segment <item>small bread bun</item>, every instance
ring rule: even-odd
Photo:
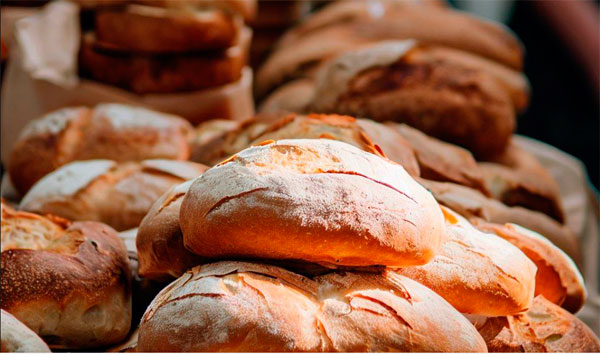
[[[73,349],[92,348],[117,343],[127,335],[131,322],[131,275],[125,247],[116,232],[104,224],[93,222],[71,222],[52,216],[44,217],[31,213],[15,211],[2,205],[1,306],[43,338],[54,349]]]
[[[409,176],[401,166],[374,154],[365,152],[349,144],[328,139],[296,139],[278,141],[246,149],[207,171],[193,183],[183,200],[180,213],[180,222],[186,248],[199,255],[212,258],[225,257],[246,257],[272,259],[293,259],[338,266],[359,266],[382,265],[397,267],[425,264],[438,252],[444,228],[443,215],[433,197]]]
[[[285,352],[290,351],[320,351],[358,352],[367,351],[482,352],[487,350],[483,340],[469,321],[433,292],[420,284],[394,273],[373,274],[365,273],[332,273],[312,279],[295,274],[277,267],[251,263],[221,262],[193,268],[162,291],[151,304],[140,324],[137,350],[170,352],[261,351]]]
[[[196,177],[206,170],[207,166],[187,161],[163,160],[146,160],[139,162],[129,162],[117,163],[111,160],[91,160],[72,162],[45,176],[25,195],[20,204],[20,209],[43,214],[50,213],[72,220],[85,221],[101,221],[120,231],[137,227],[152,205],[160,196],[172,186]]]
[[[480,219],[474,219],[473,224],[482,231],[493,233],[512,243],[520,249],[536,264],[537,268],[535,295],[542,295],[548,300],[561,306],[572,313],[576,313],[585,303],[587,295],[583,278],[575,264],[568,255],[554,245],[545,237],[535,232],[514,224],[499,225],[486,222]]]
[[[1,352],[32,352],[36,353],[43,352],[51,352],[49,348],[43,340],[38,335],[9,313],[1,309]]]
[[[444,142],[432,137],[428,136],[420,131],[405,124],[397,124],[389,121],[386,125],[397,131],[407,140],[414,150],[421,172],[420,176],[426,179],[445,182],[451,182],[460,184],[478,190],[484,194],[489,195],[482,173],[473,156],[469,151],[458,146]]]
[[[119,104],[99,104],[95,108],[77,107],[64,108],[50,113],[28,124],[15,144],[9,158],[7,169],[16,188],[23,194],[41,178],[64,164],[77,160],[100,159],[111,159],[117,161],[137,161],[147,159],[167,159],[186,160],[190,154],[188,141],[192,128],[188,122],[177,116],[157,112],[138,107]]]
[[[437,201],[468,218],[477,217],[489,222],[500,224],[513,223],[537,232],[546,237],[555,245],[564,251],[574,260],[578,262],[580,255],[579,245],[575,234],[566,226],[559,223],[545,214],[520,207],[509,207],[494,199],[488,198],[476,190],[456,184],[437,182],[420,178],[419,182],[432,193]]]
[[[421,283],[436,292],[462,313],[489,316],[503,316],[520,313],[530,308],[533,300],[537,267],[516,247],[496,235],[484,233],[476,229],[465,219],[449,209],[442,206],[446,222],[446,240],[441,249],[440,253],[425,265],[398,269],[397,272]]]
[[[507,317],[507,325],[494,339],[486,341],[489,352],[600,352],[600,342],[598,338],[590,328],[575,316],[541,296],[536,296],[532,307],[527,313]]]

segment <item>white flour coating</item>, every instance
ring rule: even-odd
[[[115,162],[111,160],[90,160],[88,161],[76,161],[63,166],[39,180],[29,191],[20,203],[20,209],[29,210],[35,210],[45,203],[55,200],[61,200],[66,197],[72,196],[87,186],[97,178],[116,166]]]
[[[68,107],[70,108],[65,108],[49,113],[42,117],[27,124],[23,130],[19,138],[20,140],[25,139],[31,136],[46,134],[56,135],[65,129],[68,123],[90,110],[85,107]]]
[[[187,161],[160,159],[143,160],[140,164],[146,169],[154,170],[175,176],[185,180],[193,179],[201,175],[205,168],[203,165]]]
[[[339,97],[347,90],[349,81],[358,74],[366,69],[390,65],[402,58],[408,51],[415,47],[416,43],[414,40],[405,40],[401,41],[383,41],[374,46],[358,50],[348,52],[328,63],[324,70],[319,71],[316,81],[315,99],[313,103],[315,111],[321,111],[330,107],[335,104]]]
[[[178,119],[179,117],[150,110],[140,107],[118,104],[100,104],[95,107],[92,118],[95,120],[103,118],[109,121],[112,126],[116,129],[134,128],[151,126],[157,129],[169,129],[172,125],[174,119]]]

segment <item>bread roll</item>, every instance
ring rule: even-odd
[[[127,335],[131,321],[131,276],[125,247],[115,231],[104,224],[93,222],[70,222],[54,216],[43,217],[35,214],[15,211],[2,205],[1,303],[2,309],[9,312],[44,339],[50,347],[57,349],[74,349],[91,348],[117,343]]]
[[[496,235],[484,233],[476,229],[465,219],[447,208],[442,207],[445,215],[446,225],[446,239],[439,253],[428,263],[422,266],[400,268],[397,272],[421,283],[436,292],[462,313],[490,316],[502,316],[520,313],[530,308],[533,300],[537,267],[516,247]]]
[[[24,194],[36,182],[44,176],[61,166],[72,161],[104,158],[119,161],[134,161],[157,158],[184,160],[190,156],[188,137],[192,129],[191,125],[177,116],[156,112],[142,108],[119,104],[99,104],[95,108],[73,107],[57,110],[29,123],[22,132],[11,153],[8,163],[8,171],[17,189]]]
[[[407,125],[388,122],[387,125],[391,128],[396,130],[407,140],[414,150],[419,166],[421,172],[420,176],[426,179],[447,182],[457,183],[478,190],[484,194],[489,195],[481,170],[470,152],[455,145],[449,144],[429,136]]]
[[[583,278],[574,262],[561,250],[543,236],[530,230],[514,224],[499,225],[485,222],[480,219],[473,220],[475,226],[483,231],[493,233],[505,239],[521,249],[536,265],[538,270],[536,276],[535,295],[542,295],[548,300],[560,306],[575,314],[585,303],[587,295]]]
[[[515,111],[507,93],[493,76],[483,70],[453,61],[419,54],[424,50],[413,41],[389,41],[364,49],[348,52],[328,63],[318,75],[312,110],[323,113],[336,113],[365,117],[378,121],[395,121],[407,123],[430,135],[468,148],[478,157],[493,156],[502,152],[508,144],[515,125]]]
[[[186,249],[205,257],[245,257],[271,259],[298,259],[330,266],[359,266],[382,265],[397,267],[424,264],[438,252],[444,227],[444,220],[438,205],[430,194],[411,178],[401,166],[345,143],[327,139],[297,139],[280,141],[246,149],[207,171],[193,183],[183,200],[180,213],[180,222]]]
[[[420,183],[431,192],[439,203],[448,207],[468,218],[477,217],[489,222],[500,224],[513,223],[537,232],[545,236],[554,244],[565,252],[576,262],[580,259],[580,251],[576,236],[567,226],[561,224],[542,213],[519,207],[509,207],[496,200],[488,198],[479,192],[470,188],[451,183],[444,183],[420,179]]]
[[[172,186],[198,176],[208,167],[193,162],[168,160],[146,160],[139,162],[131,162],[117,163],[111,160],[90,160],[69,163],[41,179],[24,197],[20,204],[20,209],[43,214],[50,213],[72,220],[104,222],[119,231],[137,227],[152,205],[160,196]]]
[[[312,280],[276,267],[250,263],[222,262],[193,268],[162,291],[148,309],[140,325],[137,351],[211,351],[335,351],[348,352],[371,351],[478,351],[486,351],[485,344],[473,326],[446,302],[427,288],[402,276],[388,272],[381,274],[356,273],[330,274]]]
[[[38,335],[9,313],[1,309],[1,351],[4,352],[51,352],[48,347]]]
[[[486,342],[490,352],[600,352],[600,342],[591,329],[575,316],[549,301],[542,296],[537,296],[534,301],[533,306],[527,313],[507,317],[507,326],[493,339]]]
[[[565,218],[559,189],[557,183],[547,169],[530,153],[511,142],[505,152],[490,162],[480,162],[479,164],[489,190],[495,198],[510,206],[522,206],[529,209],[539,211],[564,224]]]

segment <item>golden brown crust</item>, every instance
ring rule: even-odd
[[[138,345],[140,351],[304,351],[333,351],[350,352],[373,351],[485,351],[484,342],[471,324],[442,299],[424,286],[396,274],[334,273],[310,279],[273,266],[236,262],[220,262],[194,268],[163,290],[150,306],[141,322]]]
[[[95,347],[120,341],[129,331],[131,316],[131,296],[130,271],[125,247],[115,231],[106,225],[93,222],[57,223],[51,219],[45,219],[49,223],[53,223],[61,234],[51,237],[63,239],[67,243],[75,242],[76,249],[40,247],[38,243],[27,245],[28,235],[27,220],[34,220],[42,217],[23,212],[13,212],[3,208],[2,223],[3,235],[9,228],[25,240],[16,248],[3,249],[1,260],[1,276],[2,308],[12,314],[41,336],[54,348],[78,348]]]
[[[42,352],[51,352],[48,347],[38,335],[13,316],[9,313],[1,309],[1,340],[0,344],[1,348],[1,352],[33,352],[37,353]]]
[[[575,262],[579,262],[580,252],[576,236],[568,227],[559,223],[555,220],[542,213],[519,207],[509,207],[494,199],[488,198],[477,191],[457,184],[437,182],[423,179],[418,181],[432,193],[438,202],[454,210],[467,218],[478,217],[486,221],[499,224],[512,223],[525,227],[547,237],[550,241],[570,256]]]
[[[172,186],[196,177],[206,170],[207,166],[187,161],[163,160],[146,160],[139,162],[125,162],[118,164],[110,160],[90,160],[73,162],[63,166],[40,180],[25,196],[21,202],[20,209],[44,214],[51,213],[72,220],[87,220],[103,222],[121,231],[137,227],[156,200]]]
[[[8,171],[18,191],[24,194],[41,178],[61,166],[72,161],[104,158],[119,161],[136,161],[157,158],[184,160],[190,156],[188,137],[192,129],[189,123],[179,117],[121,104],[99,104],[94,108],[78,107],[66,108],[52,112],[30,123],[25,129],[11,152],[8,165]]]
[[[439,254],[425,265],[398,269],[398,273],[417,281],[436,292],[462,313],[489,316],[503,316],[520,313],[529,309],[533,301],[536,275],[536,266],[518,248],[496,236],[478,231],[466,220],[449,209],[442,207],[446,218],[446,237]]]
[[[587,296],[583,278],[573,261],[562,251],[543,236],[514,224],[499,225],[486,222],[480,219],[473,219],[474,225],[481,230],[493,233],[505,239],[521,249],[537,266],[535,295],[542,295],[548,300],[564,308],[573,313],[577,312],[584,304]]]
[[[576,317],[558,306],[547,300],[542,296],[537,296],[534,301],[533,307],[525,314],[507,317],[508,324],[494,339],[487,341],[488,351],[493,352],[600,352],[600,342],[592,330]]]
[[[427,135],[407,125],[388,122],[387,125],[391,128],[399,132],[409,143],[413,147],[420,169],[422,178],[439,181],[457,183],[478,190],[484,194],[489,196],[489,192],[486,188],[482,173],[471,153],[468,151],[455,145],[443,142]]]
[[[426,263],[437,252],[444,225],[440,209],[431,196],[423,189],[398,165],[378,156],[360,150],[348,144],[328,139],[297,139],[280,141],[247,149],[208,171],[194,181],[183,201],[180,213],[180,222],[186,248],[199,255],[207,257],[242,257],[280,259],[302,259],[310,262],[352,266],[384,265],[397,267]],[[227,238],[213,237],[218,234],[226,234]],[[262,242],[268,242],[270,247],[264,248]]]
[[[239,27],[232,17],[218,10],[204,10],[198,11],[179,9],[170,9],[132,4],[122,9],[108,8],[97,11],[95,19],[95,32],[97,39],[100,43],[107,43],[112,47],[125,51],[154,53],[181,53],[195,51],[226,48],[234,45]]]

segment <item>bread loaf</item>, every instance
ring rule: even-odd
[[[543,236],[530,230],[514,224],[499,225],[485,222],[480,219],[473,220],[475,226],[483,231],[493,233],[512,243],[523,251],[537,266],[535,295],[542,295],[548,300],[560,306],[575,314],[585,303],[587,295],[583,278],[574,262],[561,250]]]
[[[119,161],[134,161],[157,158],[183,160],[190,156],[188,140],[192,127],[184,120],[176,116],[156,112],[142,108],[119,104],[99,104],[95,108],[73,107],[57,110],[29,123],[24,129],[10,154],[7,169],[16,188],[23,194],[36,182],[44,176],[61,166],[72,161],[104,158]]]
[[[146,160],[139,162],[131,162],[117,163],[111,160],[90,160],[73,162],[62,167],[41,179],[24,197],[20,204],[20,209],[44,214],[51,213],[72,220],[104,222],[119,231],[137,227],[152,205],[160,196],[172,186],[198,176],[208,167],[193,162],[168,160]]]
[[[496,235],[483,233],[474,228],[468,221],[449,209],[442,207],[445,215],[446,225],[446,239],[438,255],[425,265],[398,269],[397,272],[421,283],[436,292],[462,313],[490,316],[502,316],[520,313],[529,309],[533,300],[537,267],[516,247]]]
[[[262,102],[258,110],[258,111],[267,113],[276,112],[301,113],[309,113],[309,108],[314,98],[315,85],[312,79],[304,78],[291,81],[279,87],[275,90],[266,98]]]
[[[542,213],[519,207],[509,207],[496,200],[486,197],[478,191],[452,183],[444,183],[420,179],[420,183],[431,192],[439,203],[446,206],[468,218],[477,217],[489,222],[500,224],[513,223],[537,232],[546,237],[554,244],[561,249],[574,260],[578,262],[580,253],[579,246],[575,234],[566,226],[559,223],[555,220]]]
[[[61,349],[91,348],[116,343],[123,339],[129,331],[131,319],[131,294],[130,271],[125,247],[115,231],[104,224],[93,222],[71,222],[52,216],[44,217],[31,213],[15,211],[2,205],[1,305],[2,309],[9,312],[44,339],[52,348]]]
[[[537,296],[534,301],[533,306],[527,313],[507,317],[507,325],[494,339],[487,341],[488,351],[493,352],[600,352],[600,342],[591,329],[575,316],[549,301],[542,296]]]
[[[1,344],[0,342],[1,352],[51,352],[48,347],[38,335],[9,313],[1,309]]]
[[[162,291],[148,309],[140,325],[137,351],[210,351],[334,351],[349,352],[372,351],[476,351],[486,351],[484,342],[472,325],[446,302],[426,287],[397,274],[335,273],[311,279],[275,267],[258,264],[233,262],[221,262],[193,268]]]
[[[402,167],[376,155],[362,151],[348,144],[328,139],[298,139],[280,141],[246,149],[207,171],[192,184],[182,203],[180,214],[180,222],[186,248],[199,255],[212,258],[229,257],[246,257],[272,259],[298,259],[330,266],[359,266],[382,265],[395,267],[424,264],[432,258],[439,249],[444,223],[439,207],[431,195],[410,177]]]

